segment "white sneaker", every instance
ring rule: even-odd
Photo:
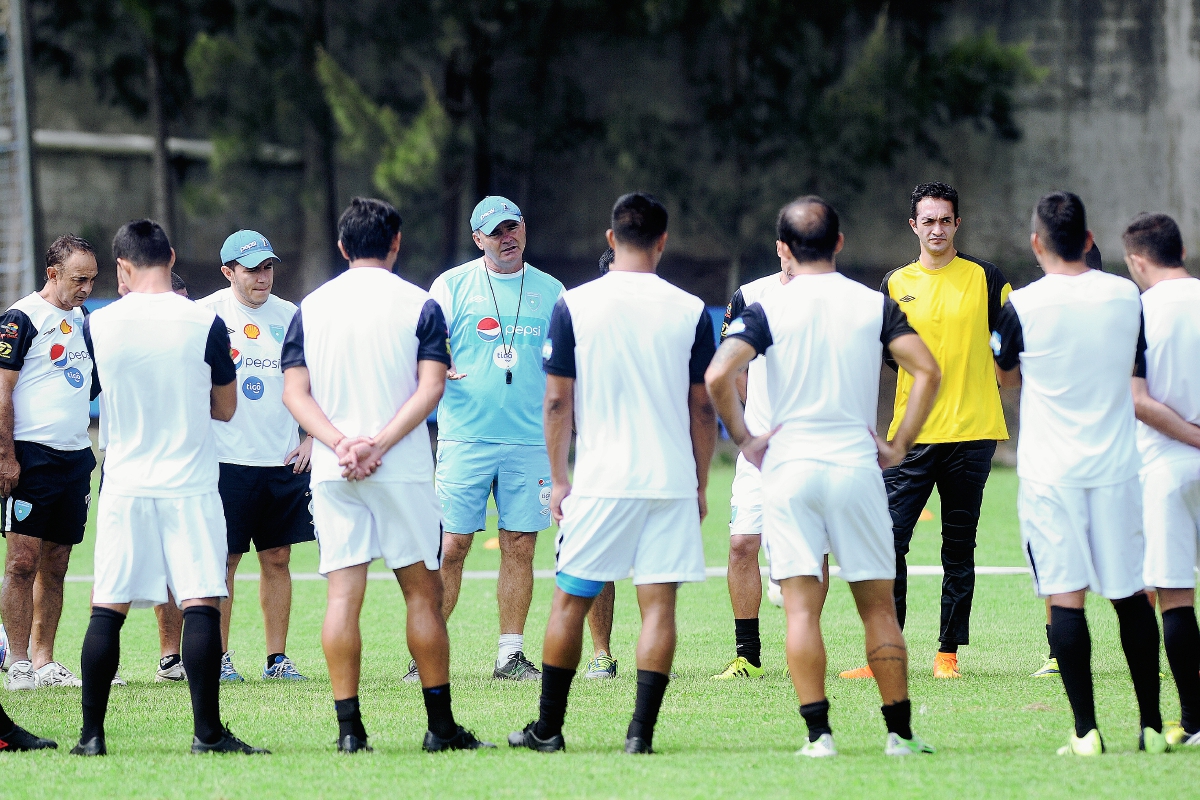
[[[35,674],[37,688],[64,687],[81,687],[83,682],[68,669],[57,661],[52,661],[37,670]]]
[[[180,655],[164,656],[159,663],[159,668],[156,672],[154,682],[179,682],[186,681],[187,677]]]
[[[115,674],[111,682],[111,686],[128,686],[127,682],[121,677],[118,670]]]
[[[36,674],[32,667],[31,660],[22,660],[11,663],[6,682],[6,688],[10,691],[22,691],[33,690],[37,688],[37,681]]]
[[[906,756],[918,754],[932,754],[936,752],[934,747],[924,743],[914,732],[911,739],[905,739],[893,732],[889,732],[885,744],[885,756]]]
[[[831,757],[837,755],[837,751],[831,734],[825,732],[815,741],[806,742],[802,748],[796,752],[796,755],[813,758]]]

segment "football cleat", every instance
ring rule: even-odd
[[[156,672],[154,682],[180,682],[188,680],[186,673],[180,654],[173,654],[161,658],[159,664],[159,668]],[[224,656],[222,662],[222,673],[224,670]]]
[[[736,678],[762,678],[765,674],[764,668],[753,666],[744,656],[738,656],[731,660],[720,673],[712,676],[712,680],[730,680]]]
[[[105,741],[102,736],[95,736],[85,742],[82,740],[68,752],[73,755],[90,757],[95,756],[103,756],[107,754]]]
[[[128,685],[126,681],[121,677],[118,670],[114,675],[110,685],[113,686],[123,687]]]
[[[51,661],[44,665],[35,672],[35,677],[37,688],[71,687],[77,688],[82,686],[82,681],[63,665],[56,661]]]
[[[25,691],[37,689],[37,679],[36,674],[32,667],[32,663],[28,660],[22,660],[11,663],[6,681],[6,688],[10,691]]]
[[[366,738],[360,738],[352,734],[347,734],[338,739],[337,744],[337,752],[342,753],[351,754],[361,752],[373,752],[373,748],[368,745]]]
[[[302,681],[308,680],[307,677],[299,673],[291,659],[286,656],[277,656],[275,662],[269,667],[265,667],[262,676],[264,680],[272,679]]]
[[[502,680],[525,681],[541,680],[542,674],[525,656],[523,652],[518,651],[501,667],[494,668],[493,678]]]
[[[3,624],[0,624],[0,671],[7,671],[8,667],[8,657],[11,653],[6,631]]]
[[[406,673],[402,678],[402,682],[418,683],[420,682],[420,678],[415,660],[416,659],[411,659]]]
[[[961,674],[958,669],[957,657],[957,653],[948,653],[938,652],[935,656],[933,672],[934,677],[940,679],[945,679],[960,678]]]
[[[546,739],[540,739],[535,732],[537,721],[535,720],[527,725],[522,731],[510,733],[508,737],[509,746],[514,748],[523,747],[539,752],[551,753],[565,750],[565,741],[561,733]]]
[[[885,756],[906,756],[920,754],[932,754],[936,752],[935,748],[925,743],[913,732],[911,739],[905,739],[893,732],[889,732],[885,744]]]
[[[1057,659],[1053,657],[1048,657],[1042,667],[1029,676],[1033,678],[1039,678],[1059,676],[1060,672]]]
[[[837,752],[832,735],[829,733],[824,733],[815,741],[808,741],[800,750],[796,751],[796,755],[812,758],[819,758],[835,756]]]
[[[872,679],[875,677],[870,666],[869,665],[858,668],[839,672],[839,677],[845,679]]]
[[[221,662],[220,679],[221,682],[244,682],[244,678],[237,672],[232,663],[233,650],[222,654]]]
[[[596,679],[615,678],[617,675],[617,661],[604,651],[600,651],[588,662],[584,677],[591,679]]]
[[[14,726],[10,732],[0,737],[0,753],[7,752],[17,752],[47,749],[58,749],[55,741],[37,736],[18,726]]]
[[[269,750],[252,746],[238,738],[225,726],[220,737],[217,742],[211,744],[205,743],[194,737],[191,749],[191,754],[226,753],[238,753],[247,755],[260,754],[270,754]]]
[[[641,737],[634,736],[626,738],[624,749],[625,754],[653,754],[654,752],[651,746]]]
[[[1139,750],[1151,754],[1162,754],[1168,752],[1171,748],[1169,743],[1163,732],[1153,731],[1153,728],[1145,727],[1139,736]]]
[[[1073,731],[1067,744],[1057,750],[1058,755],[1097,756],[1105,752],[1105,747],[1098,729],[1092,729],[1083,737],[1077,737]]]
[[[1200,746],[1200,731],[1189,735],[1179,723],[1175,722],[1166,724],[1164,731],[1164,736],[1168,744],[1172,747],[1183,746],[1187,746],[1191,747]]]
[[[459,725],[454,735],[444,739],[427,730],[422,745],[423,750],[427,752],[441,752],[451,750],[470,750],[496,748],[495,744],[480,740],[470,731]]]

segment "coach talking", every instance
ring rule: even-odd
[[[44,288],[19,300],[0,317],[0,495],[3,499],[2,530],[8,539],[0,612],[14,652],[7,680],[8,690],[28,690],[52,686],[81,686],[80,680],[52,657],[63,601],[63,586],[72,547],[83,540],[90,496],[91,474],[96,464],[88,431],[92,364],[82,336],[83,303],[90,295],[98,269],[93,247],[80,237],[66,235],[55,240],[46,253],[46,282]]]

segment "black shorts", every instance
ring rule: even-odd
[[[310,507],[310,473],[295,474],[291,466],[259,467],[220,463],[219,490],[226,520],[229,554],[243,554],[248,552],[252,541],[257,552],[314,540],[315,536]]]
[[[57,544],[73,546],[82,542],[90,503],[91,475],[97,463],[91,447],[75,451],[61,451],[34,442],[15,441],[15,454],[21,470],[18,482],[11,495],[4,503],[0,531],[17,533]]]

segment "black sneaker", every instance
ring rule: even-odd
[[[508,739],[509,747],[524,747],[538,752],[551,753],[565,750],[565,741],[561,733],[546,739],[540,739],[535,732],[537,721],[529,723],[522,731],[510,733]]]
[[[46,749],[57,749],[57,743],[52,740],[39,737],[14,724],[13,729],[7,734],[0,737],[0,752],[16,752]]]
[[[71,749],[70,754],[81,756],[103,756],[107,754],[105,741],[102,736],[96,736],[86,741],[81,740],[76,746]]]
[[[420,678],[415,660],[416,659],[411,659],[406,673],[402,678],[403,682],[413,682],[420,683]]]
[[[422,746],[426,752],[438,752],[450,750],[470,750],[497,747],[492,743],[479,740],[472,732],[459,725],[456,732],[452,737],[444,739],[438,736],[431,731],[426,732]]]
[[[248,755],[255,754],[270,754],[269,750],[251,746],[234,735],[228,728],[224,726],[220,740],[214,743],[207,744],[194,737],[191,749],[191,754],[222,753],[239,753]]]
[[[654,754],[651,747],[643,738],[634,736],[626,739],[624,750],[626,754]]]
[[[525,656],[523,652],[517,651],[503,666],[494,669],[493,675],[495,679],[519,681],[536,680],[541,680],[542,674]]]
[[[368,745],[366,737],[360,738],[352,734],[347,734],[337,740],[337,749],[339,753],[351,754],[361,752],[373,752],[373,748]]]

